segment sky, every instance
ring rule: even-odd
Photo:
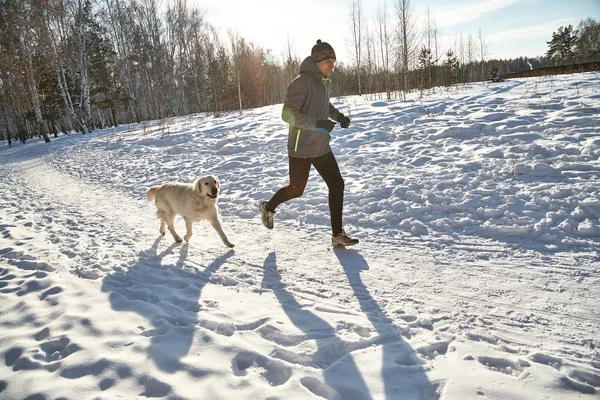
[[[456,37],[471,35],[475,37],[480,27],[489,45],[489,58],[512,58],[522,56],[533,57],[545,54],[550,37],[559,27],[571,24],[575,26],[583,19],[590,17],[600,20],[600,0],[450,0],[412,1],[415,16],[423,20],[429,8],[444,39],[446,49],[453,45]],[[228,28],[237,30],[241,35],[266,49],[271,49],[280,60],[288,47],[288,40],[299,59],[307,56],[318,38],[334,46],[338,60],[347,63],[353,63],[350,42],[350,7],[352,0],[304,0],[300,1],[262,0],[245,1],[233,0],[188,0],[188,4],[199,6],[206,11],[206,20],[226,33]],[[362,7],[366,20],[373,24],[378,6],[385,2],[376,0],[362,0]],[[388,15],[392,21],[395,15],[394,0],[387,0]]]

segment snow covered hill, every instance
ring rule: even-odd
[[[590,73],[463,86],[415,95],[405,103],[372,96],[338,98],[333,104],[353,119],[349,129],[332,131],[332,144],[346,182],[345,230],[362,240],[360,246],[344,250],[330,248],[327,189],[314,170],[303,197],[280,206],[272,232],[261,226],[257,205],[287,183],[286,128],[280,118],[281,104],[222,116],[197,115],[60,137],[48,144],[34,141],[0,150],[0,399],[123,399],[144,398],[187,399],[600,399],[600,75]],[[175,244],[170,236],[160,237],[153,209],[144,198],[148,187],[169,181],[191,181],[209,173],[218,175],[222,183],[220,206],[224,229],[236,249],[227,249],[210,227],[199,223],[190,244]]]

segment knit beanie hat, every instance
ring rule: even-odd
[[[331,45],[326,42],[322,42],[321,39],[317,40],[317,44],[313,46],[311,53],[311,57],[314,63],[316,64],[322,61],[330,59],[336,60],[336,56],[334,51]]]

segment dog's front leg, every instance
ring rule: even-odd
[[[184,240],[189,243],[189,241],[192,235],[192,221],[187,218],[184,218],[186,226],[186,235],[184,236]]]
[[[232,248],[235,246],[231,243],[230,243],[222,229],[220,222],[217,215],[214,215],[210,220],[211,225],[216,231],[222,240],[225,245],[230,248]]]

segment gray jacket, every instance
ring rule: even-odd
[[[283,106],[282,119],[289,124],[288,143],[288,155],[292,157],[307,158],[321,156],[331,151],[330,142],[331,136],[315,130],[317,120],[325,120],[329,118],[336,120],[341,113],[329,102],[331,80],[324,77],[310,57],[307,57],[300,66],[300,74],[289,84]]]

